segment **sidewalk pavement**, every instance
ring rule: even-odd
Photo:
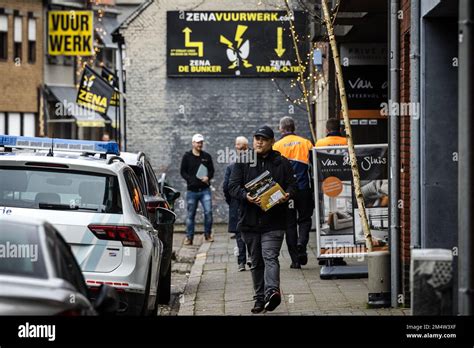
[[[171,309],[158,311],[160,315],[253,315],[250,311],[254,304],[252,283],[250,271],[238,272],[236,257],[234,253],[236,242],[227,231],[227,225],[215,225],[214,243],[203,242],[203,234],[196,234],[193,246],[183,246],[184,233],[175,232],[175,252],[178,260],[173,265],[172,291],[175,295]],[[282,303],[275,311],[257,315],[409,315],[409,309],[367,309],[367,279],[349,279],[321,280],[315,250],[315,233],[311,233],[308,251],[308,264],[300,269],[290,269],[291,261],[284,241],[280,256]],[[191,267],[192,256],[196,256]]]

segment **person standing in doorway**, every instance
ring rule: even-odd
[[[267,126],[262,126],[255,131],[253,141],[253,149],[257,154],[255,163],[236,163],[231,173],[229,184],[229,192],[232,197],[241,201],[241,210],[237,228],[241,233],[248,250],[251,261],[251,273],[255,294],[254,298],[255,303],[251,313],[259,313],[265,310],[272,311],[281,303],[280,276],[279,256],[286,228],[286,217],[287,201],[294,196],[297,188],[293,170],[289,161],[271,148],[275,142],[273,129]],[[286,193],[283,199],[276,205],[265,212],[261,207],[260,197],[253,197],[245,190],[245,185],[265,172],[269,172],[274,181],[278,183]]]
[[[326,137],[320,139],[316,142],[315,147],[318,148],[322,147],[339,146],[347,146],[347,141],[346,137],[342,135],[340,123],[339,119],[332,118],[327,120],[326,125]],[[320,202],[320,214],[322,221],[318,222],[321,223],[324,221],[324,214],[323,195],[322,190],[319,190],[320,194],[319,198]],[[341,257],[331,259],[331,264],[335,266],[345,266],[347,263]],[[321,265],[325,265],[328,261],[320,258],[319,263]]]
[[[347,145],[347,141],[346,137],[342,135],[340,125],[340,120],[332,118],[327,120],[326,125],[326,137],[320,139],[316,142],[315,147],[338,146],[342,146]]]
[[[235,166],[235,163],[232,163],[227,166],[224,179],[223,188],[224,193],[226,201],[229,206],[229,212],[228,229],[229,233],[234,233],[238,250],[237,262],[238,260],[238,269],[240,272],[246,270],[245,266],[247,259],[246,255],[247,253],[246,247],[240,233],[237,228],[240,206],[240,201],[234,198],[232,198],[229,192],[229,181],[233,167]],[[237,156],[243,152],[248,150],[248,139],[242,136],[240,136],[235,139],[235,149],[237,152]]]
[[[195,231],[195,218],[198,202],[200,202],[204,210],[204,232],[205,240],[209,242],[213,242],[212,231],[212,225],[213,221],[212,212],[212,199],[210,183],[214,175],[214,168],[212,158],[207,152],[203,151],[204,137],[200,134],[195,134],[192,138],[192,150],[185,153],[182,159],[180,171],[182,177],[186,180],[187,186],[186,200],[187,202],[186,236],[184,245],[192,245]]]
[[[288,203],[288,211],[286,237],[286,241],[292,262],[290,267],[298,269],[307,264],[308,260],[307,251],[307,246],[312,223],[312,217],[314,209],[314,200],[310,182],[310,161],[313,145],[311,141],[295,134],[296,127],[293,118],[286,116],[281,119],[279,123],[279,130],[282,135],[281,139],[274,144],[274,150],[278,151],[286,158],[290,161],[296,176],[298,187],[295,197]]]

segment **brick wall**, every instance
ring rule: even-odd
[[[38,90],[43,80],[43,22],[42,1],[34,0],[0,0],[0,8],[12,10],[19,10],[23,20],[22,31],[22,54],[21,61],[15,62],[13,57],[14,53],[13,48],[13,29],[14,25],[13,15],[8,15],[8,61],[0,61],[0,112],[38,112]],[[36,20],[37,25],[36,36],[36,62],[33,64],[28,63],[28,21],[27,12],[34,12],[40,15]]]
[[[255,128],[262,124],[269,124],[276,131],[279,119],[293,110],[299,133],[306,137],[310,137],[306,114],[297,107],[290,108],[283,95],[279,93],[270,78],[166,78],[166,10],[274,10],[274,7],[259,6],[257,1],[214,0],[202,1],[167,1],[154,2],[122,31],[124,35],[129,63],[127,67],[127,135],[129,151],[144,151],[151,157],[152,163],[158,175],[162,172],[166,172],[172,184],[185,195],[185,184],[178,171],[183,153],[191,148],[191,138],[194,133],[202,133],[206,139],[205,150],[213,156],[216,172],[213,184],[213,209],[215,222],[227,222],[227,210],[222,191],[222,182],[227,163],[217,163],[217,153],[227,147],[233,148],[235,136],[244,135],[250,139]],[[185,215],[185,202],[181,199],[177,205],[178,221],[183,222]],[[289,90],[289,80],[279,80],[279,84]],[[197,221],[202,221],[202,215],[198,212]]]
[[[401,290],[404,296],[405,304],[409,305],[410,298],[409,291],[410,243],[410,116],[400,117],[400,199],[404,202],[400,211],[400,227],[401,237],[400,241],[401,278]],[[403,0],[401,3],[401,9],[403,12],[403,18],[401,22],[400,29],[400,101],[403,103],[410,102],[410,0]]]

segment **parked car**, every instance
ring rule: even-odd
[[[175,189],[159,183],[157,179],[154,171],[146,155],[142,152],[137,153],[121,152],[121,156],[124,160],[126,164],[132,168],[137,176],[143,194],[150,219],[158,233],[159,237],[163,244],[163,255],[160,270],[159,291],[158,302],[161,304],[168,304],[170,300],[171,290],[171,262],[173,246],[173,237],[175,217],[169,220],[165,223],[158,224],[156,217],[156,211],[158,207],[169,209],[173,209],[175,200],[181,195]]]
[[[114,314],[118,308],[118,295],[114,289],[107,285],[102,285],[97,294],[93,297],[89,296],[85,280],[69,246],[53,226],[41,220],[5,217],[0,217],[0,243],[4,250],[0,264],[0,315],[59,315],[70,316],[83,315]],[[90,304],[94,297],[94,305]]]
[[[7,136],[0,136],[0,144],[7,152],[0,156],[0,205],[12,210],[11,215],[29,218],[41,217],[55,226],[70,246],[83,272],[88,288],[95,289],[106,283],[117,289],[120,299],[119,314],[148,315],[156,312],[159,275],[163,246],[150,220],[136,173],[120,157],[117,143],[56,139]],[[164,220],[175,214],[164,208],[158,208],[157,221]],[[26,152],[13,149],[26,148]],[[101,154],[97,159],[94,154]]]

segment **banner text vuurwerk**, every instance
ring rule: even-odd
[[[93,11],[76,11],[48,11],[48,54],[54,56],[58,55],[75,56],[91,56],[93,53]]]
[[[305,69],[304,65],[299,65],[296,58],[295,49],[290,30],[292,23],[296,34],[300,39],[298,43],[298,48],[302,57],[306,57],[308,49],[306,40],[302,40],[307,31],[307,18],[303,11],[296,11],[289,15],[285,11],[167,11],[167,76],[172,77],[184,76],[189,77],[286,77],[296,76]]]

